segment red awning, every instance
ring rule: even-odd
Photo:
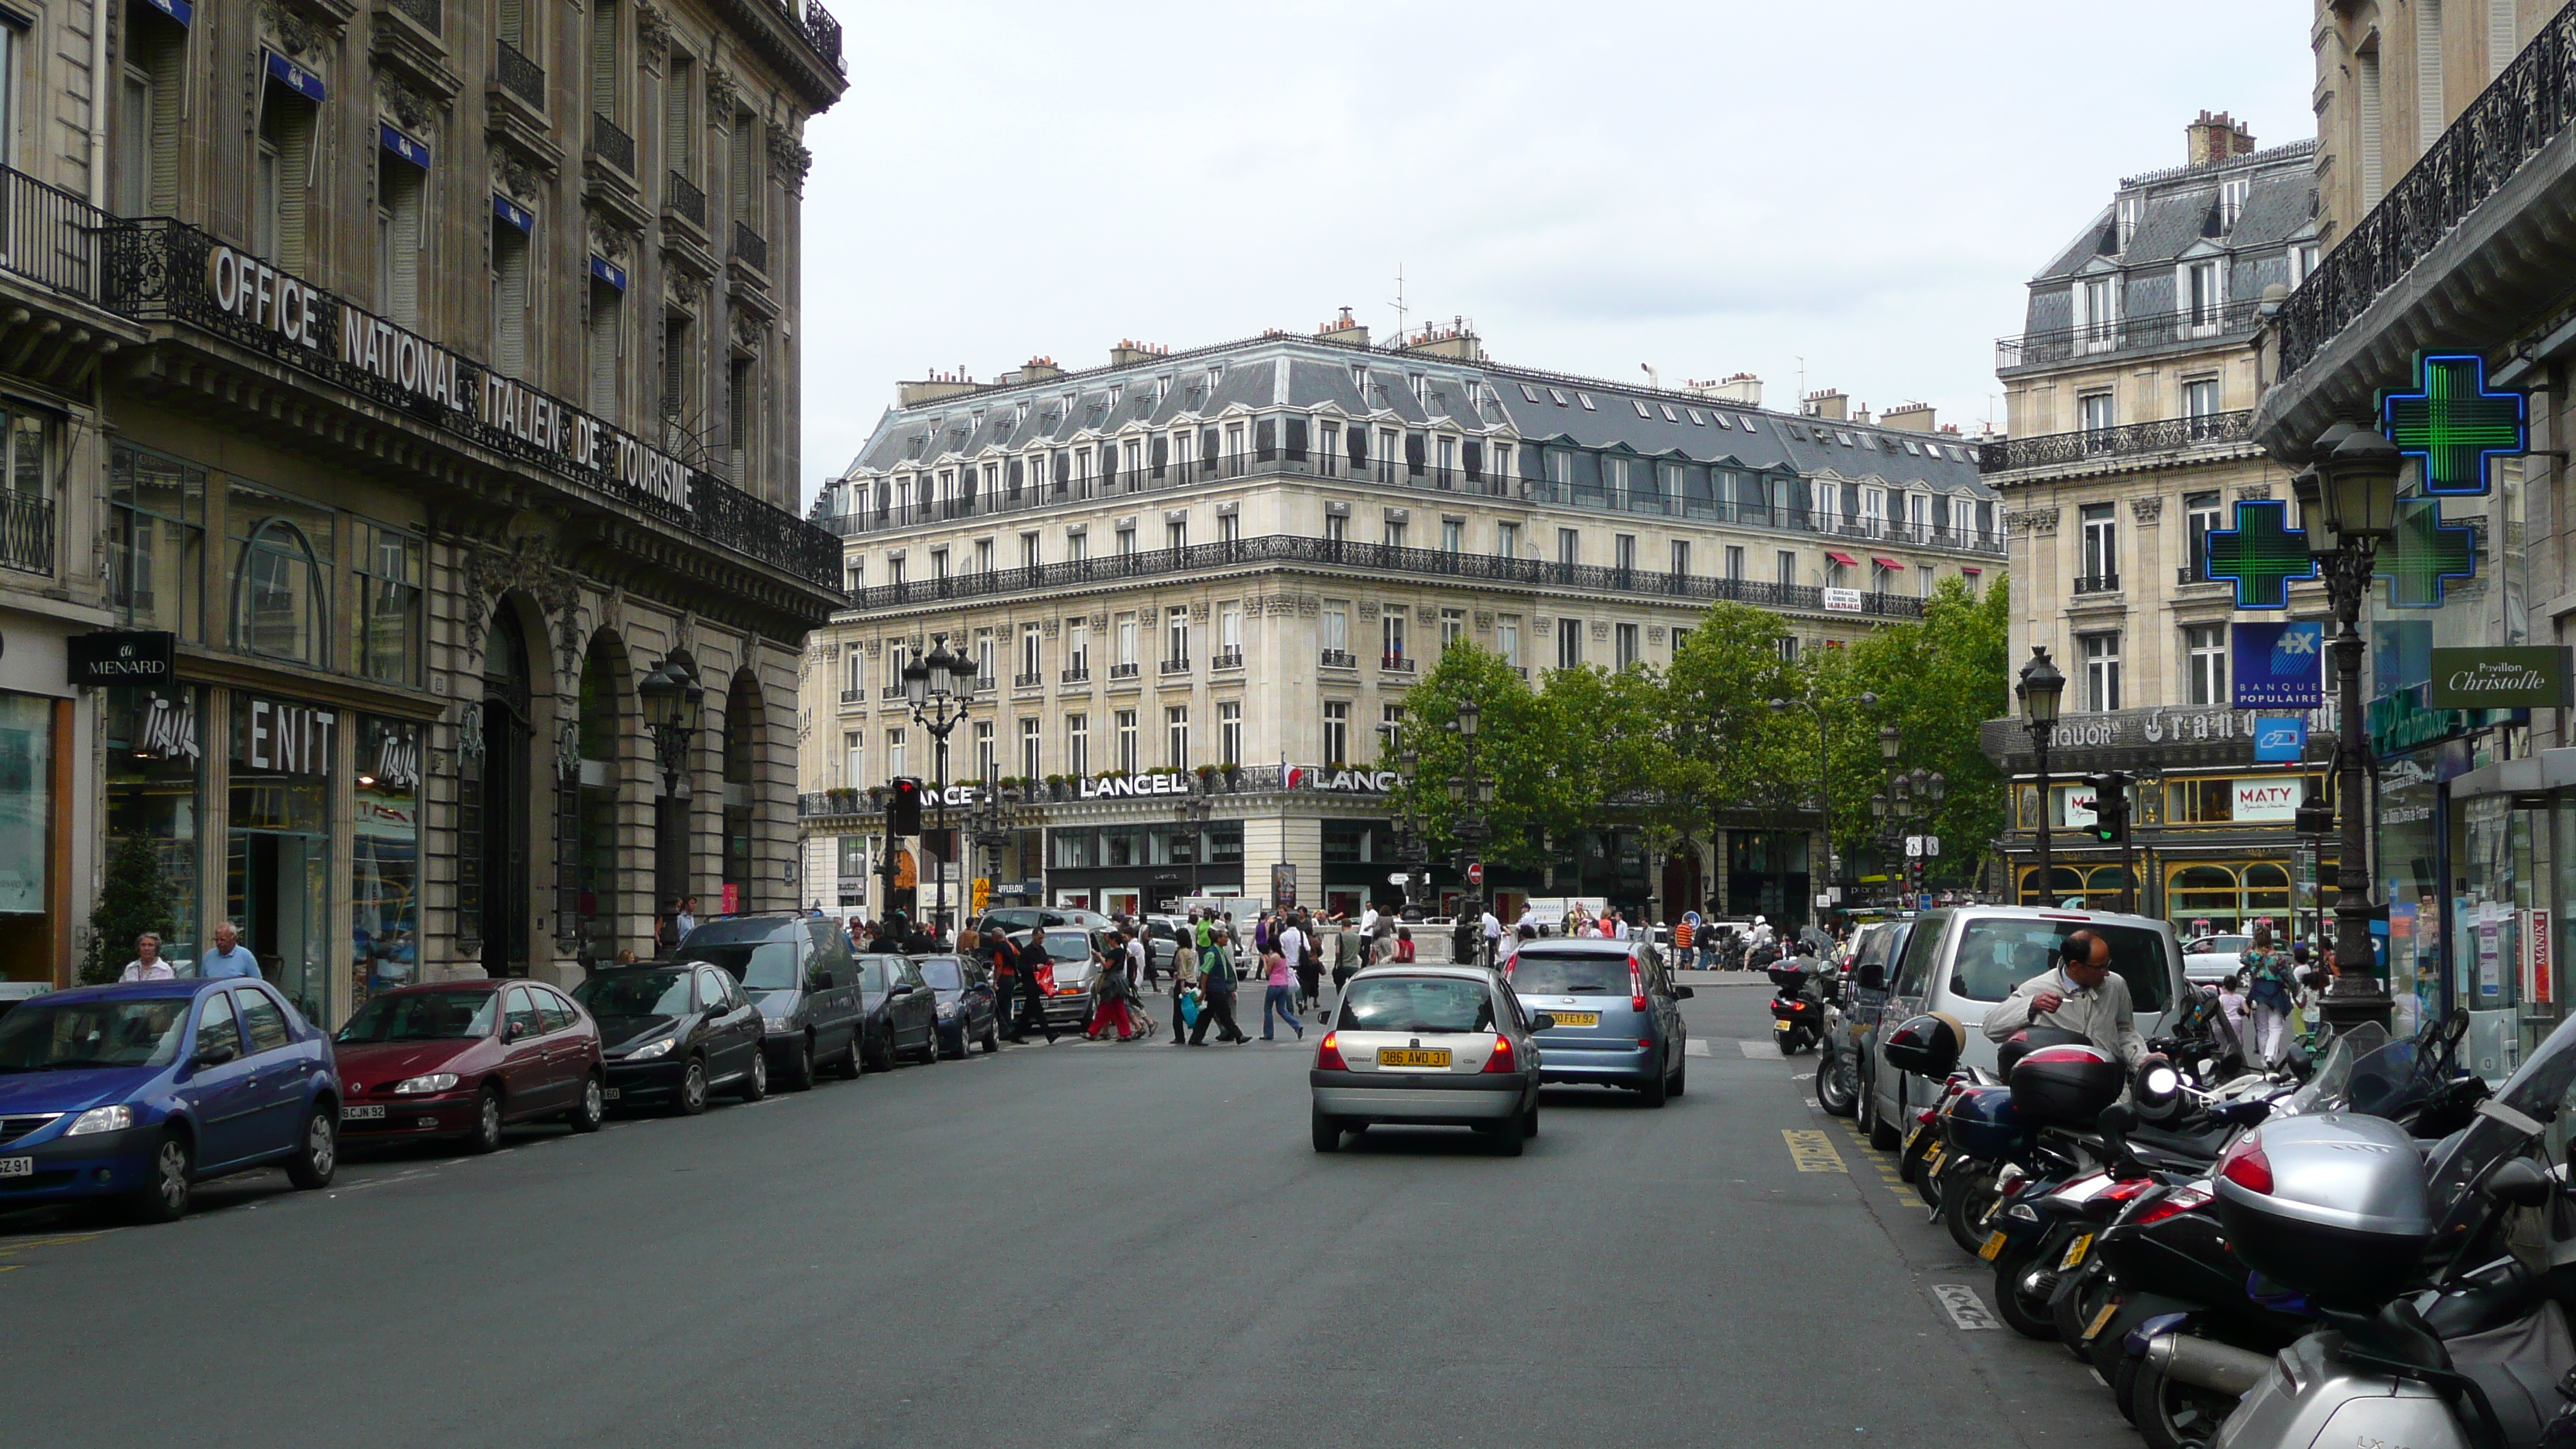
[[[1833,563],[1846,567],[1857,567],[1858,560],[1850,554],[1832,551],[1827,551],[1827,556]]]
[[[1982,568],[1977,566],[1962,566],[1961,572],[1966,575],[1982,575]]]
[[[1905,564],[1883,556],[1874,556],[1872,562],[1882,568],[1892,571],[1901,571],[1907,568]]]

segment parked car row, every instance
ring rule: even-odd
[[[694,1115],[724,1094],[756,1102],[772,1087],[809,1088],[825,1071],[844,1076],[1000,1048],[993,985],[984,963],[952,955],[856,953],[831,921],[785,915],[728,918],[700,925],[665,960],[598,969],[570,993],[539,981],[479,979],[412,984],[373,995],[336,1034],[323,1034],[264,981],[178,979],[33,994],[0,1018],[0,1209],[79,1199],[120,1199],[149,1221],[179,1218],[202,1181],[276,1164],[302,1189],[329,1184],[344,1140],[452,1139],[472,1151],[494,1151],[508,1125],[555,1120],[589,1133],[613,1110],[658,1107]]]

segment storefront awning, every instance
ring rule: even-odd
[[[1829,560],[1836,564],[1846,567],[1857,567],[1858,560],[1850,554],[1828,550],[1826,555]]]
[[[1902,571],[1907,567],[1904,563],[1882,556],[1874,556],[1872,562],[1879,567],[1892,571]]]

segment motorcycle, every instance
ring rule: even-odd
[[[1856,1114],[1859,1100],[1859,1061],[1863,1046],[1857,1028],[1846,1015],[1846,974],[1839,966],[1829,966],[1818,977],[1817,986],[1822,1012],[1821,1045],[1815,1078],[1815,1091],[1819,1107],[1830,1115],[1849,1118]]]
[[[1769,967],[1768,974],[1776,989],[1771,1003],[1776,1041],[1783,1056],[1793,1056],[1823,1040],[1823,1013],[1820,1003],[1808,994],[1808,985],[1813,967],[1807,963]]]

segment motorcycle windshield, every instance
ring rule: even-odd
[[[2346,1110],[2356,1114],[2395,1119],[2427,1099],[2429,1084],[2419,1081],[2417,1040],[2392,1041],[2353,1062],[2346,1091]]]
[[[2301,1115],[2342,1109],[2347,1103],[2352,1073],[2360,1058],[2389,1044],[2387,1031],[2378,1024],[2366,1022],[2334,1037],[2325,1057],[2311,1077],[2276,1115]]]
[[[2432,1208],[2441,1223],[2436,1245],[2446,1244],[2470,1220],[2481,1199],[2470,1191],[2494,1167],[2533,1148],[2533,1138],[2501,1118],[2482,1114],[2469,1127],[2438,1144],[2430,1157],[2427,1175]],[[2551,1033],[2497,1092],[2493,1101],[2515,1114],[2545,1124],[2557,1117],[2576,1082],[2576,1018],[2571,1018]]]

